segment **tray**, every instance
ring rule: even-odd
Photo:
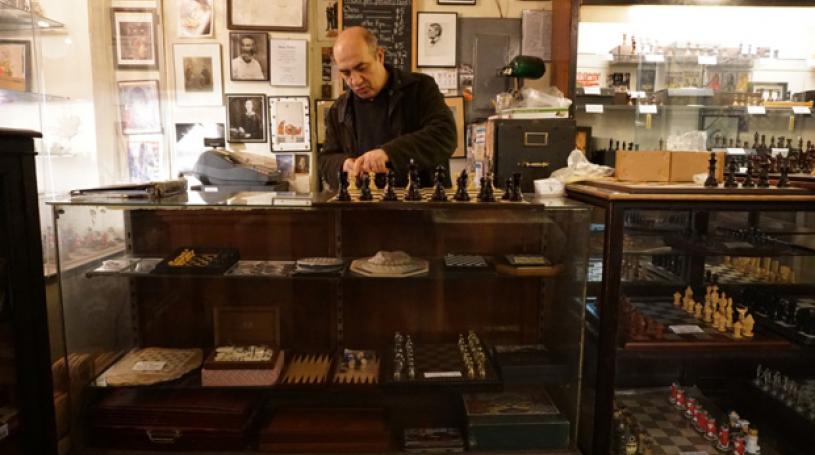
[[[222,275],[240,259],[238,249],[228,248],[186,246],[176,249],[173,253],[156,265],[152,273],[163,274]]]

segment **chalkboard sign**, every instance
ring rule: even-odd
[[[412,63],[412,51],[411,42],[412,32],[413,0],[341,0],[341,27],[363,26],[370,30],[378,39],[379,44],[385,51],[385,62],[404,71],[410,71]]]

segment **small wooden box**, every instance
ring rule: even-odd
[[[707,174],[709,165],[710,152],[694,151],[671,151],[670,178],[670,182],[692,182],[695,174]],[[723,182],[724,178],[726,152],[716,152],[716,177],[718,182]]]
[[[618,180],[623,181],[633,181],[666,182],[670,181],[670,174],[671,154],[667,151],[638,151],[616,150],[616,157],[615,174]]]

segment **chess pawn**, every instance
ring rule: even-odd
[[[342,170],[339,174],[339,190],[338,194],[336,198],[339,201],[350,201],[351,197],[348,191],[349,183],[348,173]]]
[[[694,317],[697,319],[702,319],[702,314],[703,306],[701,303],[697,303],[695,307]]]
[[[704,308],[704,322],[708,323],[712,322],[712,319],[711,319],[713,311],[710,305],[706,305]]]
[[[372,201],[373,198],[370,187],[370,176],[366,173],[362,174],[361,187],[360,189],[361,191],[359,198],[360,201]]]
[[[727,325],[726,316],[722,315],[719,319],[719,323],[716,329],[720,332],[726,332],[727,328]]]
[[[692,288],[689,286],[687,286],[685,290],[685,297],[688,298],[693,297],[694,294]]]
[[[748,314],[742,322],[743,331],[742,332],[742,336],[750,338],[754,336],[753,329],[755,323],[754,319],[751,314]]]
[[[737,164],[735,159],[730,159],[728,165],[728,171],[726,179],[723,187],[730,188],[734,188],[738,187],[738,183],[736,182],[735,177],[737,170]]]
[[[469,201],[470,197],[467,191],[468,185],[468,175],[466,169],[463,169],[456,180],[457,184],[457,189],[454,198],[457,201]]]
[[[719,326],[719,322],[722,317],[720,313],[716,312],[713,312],[712,324],[714,328],[717,328]]]
[[[492,178],[488,176],[481,177],[481,188],[477,198],[479,202],[495,202],[494,193],[492,183]]]
[[[384,201],[397,201],[398,199],[397,195],[395,191],[395,174],[393,170],[389,169],[387,174],[386,181],[387,182],[385,192],[382,199]]]
[[[742,337],[742,324],[741,322],[737,322],[733,324],[733,337],[736,339],[741,339]]]
[[[679,291],[676,291],[673,296],[674,298],[674,303],[673,301],[674,306],[679,307],[681,303],[682,296]]]
[[[738,313],[738,320],[739,322],[743,322],[745,320],[745,316],[747,312],[747,308],[743,306],[740,306],[736,309]]]

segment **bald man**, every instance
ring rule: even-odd
[[[406,186],[409,162],[412,158],[417,164],[421,186],[432,186],[432,172],[439,163],[447,168],[457,142],[455,121],[434,80],[427,75],[405,72],[384,63],[384,50],[378,46],[376,37],[365,28],[353,26],[340,33],[333,48],[333,57],[343,79],[350,89],[341,95],[329,110],[326,121],[326,140],[318,156],[318,163],[322,179],[335,191],[338,186],[338,173],[343,170],[352,175],[371,172],[380,173],[377,183],[379,187],[385,182],[381,177],[390,167],[396,172],[396,186]],[[444,185],[450,185],[449,174]]]

